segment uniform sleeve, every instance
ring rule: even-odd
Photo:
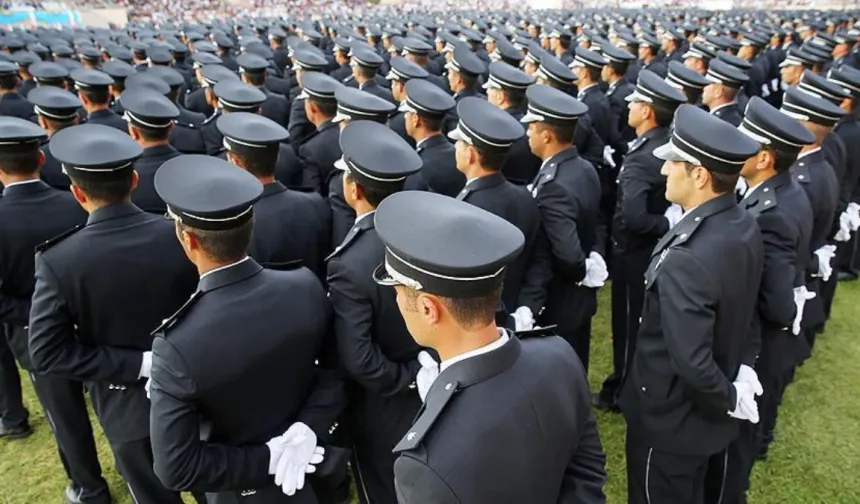
[[[562,504],[606,504],[606,497],[603,490],[607,477],[605,468],[606,458],[600,440],[596,422],[593,414],[589,409],[576,452],[565,470],[557,503]]]
[[[655,189],[655,184],[649,178],[645,167],[632,160],[626,164],[619,177],[621,188],[619,192],[621,199],[620,205],[622,217],[629,230],[640,235],[646,235],[663,236],[669,229],[668,220],[662,215],[656,215],[648,213],[648,197]]]
[[[338,259],[329,262],[329,298],[334,309],[334,326],[338,349],[342,365],[348,374],[364,387],[381,396],[391,396],[407,389],[414,380],[420,366],[417,361],[401,363],[388,359],[379,346],[372,340],[371,333],[373,322],[373,308],[369,295],[361,290],[362,283],[356,280]]]
[[[705,268],[687,250],[675,248],[668,253],[658,274],[658,283],[661,320],[665,341],[674,370],[692,391],[692,400],[704,409],[718,411],[733,411],[736,401],[735,391],[731,382],[715,363],[712,351],[717,306],[719,302],[719,290]]]
[[[288,123],[288,131],[291,142],[300,142],[303,138],[304,130],[308,122],[304,109],[304,100],[297,99],[291,102]]]
[[[767,212],[760,215],[758,220],[762,235],[764,250],[763,276],[759,293],[759,303],[761,316],[771,325],[781,328],[791,326],[795,317],[796,311],[793,292],[794,282],[794,264],[798,254],[787,223],[777,215]]]
[[[581,117],[580,123],[577,127],[577,132],[582,128],[582,133],[575,133],[576,142],[576,146],[582,157],[590,162],[597,169],[603,162],[603,157],[604,143],[598,135],[593,126],[593,122],[589,119],[584,125]]]
[[[298,157],[302,167],[302,186],[304,187],[311,188],[322,195],[322,190],[320,172],[319,166],[315,159],[311,156],[306,144],[302,144],[298,150]]]
[[[14,324],[19,325],[26,325],[28,322],[31,300],[28,298],[20,298],[9,294],[5,292],[3,279],[0,277],[0,323]]]
[[[555,183],[550,183],[541,187],[537,197],[537,201],[540,208],[545,232],[549,242],[552,255],[555,259],[554,263],[565,278],[573,282],[579,282],[584,278],[586,270],[585,265],[586,256],[581,246],[577,231],[577,221],[579,217],[579,209],[578,202],[567,194],[563,187]]]
[[[546,302],[548,286],[552,278],[552,254],[549,240],[543,225],[538,224],[530,259],[522,283],[519,294],[518,305],[515,309],[520,306],[527,306],[533,313],[537,315]]]
[[[408,455],[401,455],[394,463],[395,488],[398,504],[457,504],[461,502],[453,491],[439,474],[426,464]]]
[[[205,491],[210,492],[234,490],[263,486],[272,480],[268,473],[270,452],[265,444],[240,446],[229,446],[201,440],[201,417],[196,398],[198,392],[197,385],[180,353],[165,338],[159,337],[153,341],[153,360],[150,395],[151,399],[150,422],[155,474],[167,488],[179,491]]]
[[[61,376],[84,381],[108,381],[133,382],[139,379],[142,361],[142,351],[85,343],[79,340],[75,333],[75,325],[66,300],[60,291],[59,282],[41,253],[35,256],[35,287],[30,314],[29,345],[33,366],[41,373]]]

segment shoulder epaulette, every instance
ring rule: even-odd
[[[163,333],[175,325],[203,295],[202,291],[198,290],[172,315],[168,318],[164,320],[160,326],[154,330],[151,334],[153,336],[159,333]]]
[[[39,253],[43,252],[48,249],[85,227],[82,223],[36,246],[35,251]]]

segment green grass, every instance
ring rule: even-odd
[[[858,504],[860,500],[860,385],[860,282],[841,283],[826,333],[818,339],[815,357],[799,370],[795,383],[789,388],[781,412],[776,441],[771,450],[769,460],[756,466],[749,500],[751,504]],[[66,483],[47,424],[27,380],[24,381],[27,405],[31,412],[35,434],[24,441],[0,441],[0,504],[37,504],[62,502],[62,491]],[[609,479],[606,489],[609,503],[626,502],[626,482],[624,452],[624,424],[621,416],[598,413],[601,436],[608,458]],[[601,309],[594,323],[592,354],[591,385],[596,390],[611,367],[608,287],[601,291]],[[128,504],[132,502],[113,467],[113,458],[99,431],[99,446],[103,468],[119,504]]]

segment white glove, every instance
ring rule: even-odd
[[[422,365],[417,374],[416,381],[417,389],[420,397],[423,403],[433,383],[440,373],[439,369],[439,365],[428,352],[422,350],[418,355],[418,361]]]
[[[615,151],[610,145],[605,145],[603,152],[603,158],[606,163],[613,168],[617,167],[614,160],[612,157]]]
[[[151,378],[147,378],[147,380],[145,384],[145,391],[147,399],[151,398],[150,390],[151,392]]]
[[[277,472],[277,468],[278,464],[286,446],[286,441],[283,435],[281,435],[269,440],[266,444],[270,452],[270,457],[268,471],[268,475],[275,475]]]
[[[860,229],[860,204],[853,202],[848,205],[846,211],[849,216],[849,227],[852,232]]]
[[[834,236],[834,240],[838,242],[846,242],[850,240],[851,226],[851,218],[847,211],[847,210],[840,214],[839,221],[839,229]]]
[[[597,288],[602,287],[608,278],[608,270],[605,262],[601,255],[593,251],[592,251],[586,259],[586,273],[585,278],[580,282],[584,287]]]
[[[527,331],[533,329],[535,322],[535,320],[531,309],[526,306],[520,306],[512,315],[515,322],[515,331]]]
[[[743,381],[737,381],[732,384],[736,390],[737,403],[734,410],[727,412],[730,416],[756,424],[759,420],[759,416],[757,404],[754,397],[755,393],[753,387],[750,383]]]
[[[676,204],[671,204],[664,213],[664,215],[669,223],[669,229],[673,228],[681,219],[683,216],[683,210],[681,206]]]
[[[323,461],[324,449],[317,446],[317,435],[305,424],[297,421],[286,431],[282,437],[283,450],[278,460],[275,476],[276,483],[286,495],[291,496],[304,487],[305,475],[315,471],[314,465]]]
[[[737,182],[736,184],[735,191],[738,196],[744,196],[747,190],[748,190],[748,186],[745,180],[744,179],[739,177]]]
[[[152,363],[152,351],[148,351],[143,353],[141,367],[139,373],[139,378],[149,378],[151,373]]]
[[[819,265],[818,276],[820,276],[824,282],[828,281],[832,273],[832,269],[830,262],[835,255],[836,245],[824,245],[813,253],[818,257]]]
[[[745,382],[749,384],[756,396],[761,396],[763,393],[763,388],[755,370],[749,366],[742,364],[735,379],[736,382]]]
[[[806,302],[816,297],[816,293],[807,291],[806,286],[802,286],[794,288],[794,301],[797,308],[797,312],[792,327],[792,332],[795,336],[800,334],[802,318],[805,305]]]

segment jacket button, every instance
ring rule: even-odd
[[[641,390],[644,392],[647,392],[647,388],[644,386],[642,388],[641,386]]]

